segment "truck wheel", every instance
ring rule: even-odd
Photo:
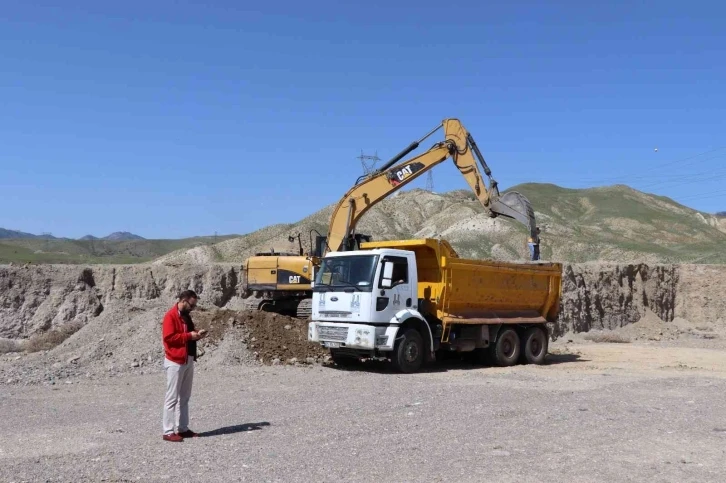
[[[548,346],[548,339],[544,330],[539,327],[530,327],[525,331],[521,349],[523,361],[529,364],[536,364],[540,365],[544,363],[545,358]]]
[[[413,373],[418,371],[422,365],[424,360],[424,348],[423,339],[420,333],[415,329],[407,329],[401,339],[397,341],[391,358],[391,362],[396,370],[403,373]]]
[[[520,355],[520,340],[515,330],[511,329],[505,329],[499,336],[495,344],[491,346],[492,354],[492,358],[495,364],[502,367],[511,366],[516,364]]]

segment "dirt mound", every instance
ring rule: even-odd
[[[264,363],[309,363],[320,362],[326,358],[329,352],[318,345],[307,341],[308,327],[308,321],[266,312],[241,312],[240,314],[247,330],[249,347],[257,359]]]
[[[321,363],[329,353],[318,345],[307,341],[308,321],[273,313],[253,311],[238,311],[222,309],[214,309],[195,313],[194,318],[195,324],[199,329],[203,328],[209,330],[209,336],[199,343],[199,353],[206,364],[215,364],[246,363],[254,361],[265,364]]]
[[[595,330],[576,334],[568,333],[566,339],[579,342],[586,341],[598,343],[662,342],[666,343],[687,340],[717,341],[723,338],[726,333],[719,324],[707,321],[696,323],[680,317],[676,317],[670,322],[664,321],[649,309],[645,309],[644,314],[637,322],[613,329]]]
[[[598,330],[594,330],[584,333],[579,334],[575,338],[593,342],[624,343],[639,341],[670,341],[678,339],[681,330],[678,325],[664,321],[649,309],[645,309],[644,315],[636,322],[612,329]]]
[[[161,322],[168,307],[156,305],[125,305],[112,302],[100,316],[92,320],[55,348],[30,354],[22,353],[8,353],[0,365],[0,383],[50,384],[82,377],[90,378],[118,376],[127,373],[140,373],[161,370],[164,355],[161,340]],[[207,329],[210,335],[198,343],[198,366],[200,370],[221,366],[267,364],[294,364],[301,365],[322,363],[327,360],[328,352],[317,345],[307,341],[307,321],[270,313],[241,311],[213,308],[206,308],[194,312],[192,317],[198,329]]]
[[[646,308],[644,316],[638,322],[624,326],[615,330],[620,335],[636,341],[645,340],[652,340],[656,341],[665,340],[674,340],[678,338],[680,331],[675,324],[666,322],[651,311]]]

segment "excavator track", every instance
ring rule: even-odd
[[[312,314],[312,298],[306,298],[299,301],[296,311],[296,318],[309,318]]]
[[[242,307],[242,310],[249,311],[255,311],[259,310],[260,303],[264,300],[263,299],[255,298],[247,298],[249,299],[244,299]]]

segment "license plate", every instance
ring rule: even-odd
[[[324,346],[328,348],[338,348],[340,347],[340,343],[338,342],[324,342]]]

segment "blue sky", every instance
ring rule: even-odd
[[[293,222],[339,199],[362,171],[357,157],[362,151],[388,159],[447,117],[457,117],[472,132],[502,188],[529,181],[584,187],[621,183],[670,197],[708,213],[726,209],[726,120],[724,5],[718,2],[533,2],[366,2],[356,6],[335,2],[195,2],[158,0],[151,2],[69,2],[60,9],[55,2],[18,2],[3,5],[0,29],[0,227],[72,237],[126,230],[151,238],[249,232],[272,223]],[[467,187],[457,170],[447,162],[433,172],[437,192]]]

